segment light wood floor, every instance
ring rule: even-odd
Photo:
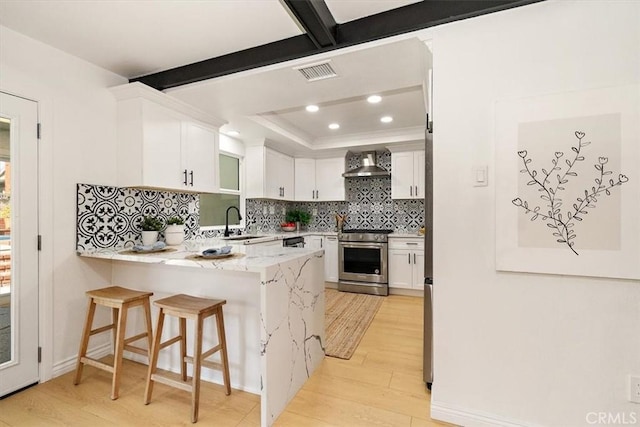
[[[325,358],[320,367],[294,398],[276,422],[276,426],[401,426],[410,427],[447,425],[430,420],[430,396],[422,381],[422,298],[389,295],[384,302],[351,360]],[[88,426],[134,426],[191,425],[189,417],[190,394],[156,383],[152,403],[146,407],[142,402],[145,384],[146,366],[131,362],[126,362],[118,401],[109,400],[110,374],[85,366],[82,384],[73,387],[72,372],[0,401],[0,426],[34,426],[65,425]],[[234,426],[259,426],[260,410],[259,396],[235,390],[229,396],[225,396],[223,386],[202,382],[199,425]]]

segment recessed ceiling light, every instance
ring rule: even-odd
[[[377,95],[372,95],[367,98],[367,100],[368,102],[373,104],[378,103],[382,100],[381,96]]]
[[[238,131],[234,130],[230,130],[226,132],[227,135],[232,136],[234,137],[239,135],[240,133]]]
[[[380,118],[380,121],[383,123],[389,123],[393,121],[393,118],[390,116],[384,116]]]
[[[337,123],[332,123],[328,125],[329,129],[335,130],[340,128],[340,125]]]
[[[320,108],[316,105],[310,105],[306,106],[306,111],[311,112],[317,112],[319,109]]]

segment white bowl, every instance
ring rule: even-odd
[[[281,229],[284,231],[289,232],[297,230],[295,226],[281,226]]]

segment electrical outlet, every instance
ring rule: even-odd
[[[195,201],[190,201],[188,205],[188,211],[190,214],[194,214],[196,211],[196,205]]]
[[[274,215],[275,213],[275,207],[273,206],[269,206],[269,213],[270,215]]]
[[[267,215],[268,211],[268,210],[267,206],[263,206],[263,212],[262,210],[263,215]]]
[[[640,403],[640,376],[636,376],[630,375],[629,378],[629,402]]]
[[[317,216],[318,212],[317,208],[313,208],[312,210],[312,214],[313,216]]]
[[[282,215],[285,215],[286,213],[286,208],[284,207],[282,207]]]

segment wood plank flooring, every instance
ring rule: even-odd
[[[367,426],[430,427],[447,425],[430,419],[430,396],[422,380],[422,298],[389,295],[385,300],[351,360],[326,358],[316,372],[294,398],[274,426]],[[48,426],[52,425],[77,426],[141,426],[190,425],[190,394],[156,383],[152,402],[146,406],[142,403],[145,383],[146,366],[126,360],[118,401],[110,401],[110,374],[89,366],[85,367],[82,383],[73,387],[73,373],[69,373],[0,401],[0,426]],[[234,426],[260,426],[260,399],[256,395],[234,390],[230,396],[225,396],[223,386],[202,381],[199,425]]]

